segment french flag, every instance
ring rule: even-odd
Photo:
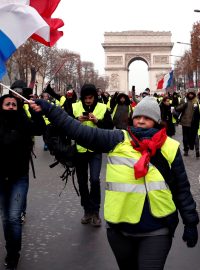
[[[59,31],[59,27],[60,28],[65,25],[64,24],[63,20],[62,20],[58,18],[51,18],[52,15],[55,10],[60,2],[60,0],[27,0],[27,4],[37,10],[40,15],[45,21],[48,24],[49,28],[49,39],[48,41],[43,38],[43,36],[37,33],[34,34],[30,37],[37,41],[45,45],[50,47],[54,45],[57,41],[59,38],[63,36],[63,31]]]
[[[57,34],[59,28],[54,27],[54,30],[52,30],[53,25],[51,22],[51,18],[52,10],[54,10],[57,5],[55,5],[50,10],[50,6],[48,6],[50,11],[49,12],[46,20],[42,18],[37,9],[29,5],[30,4],[39,3],[43,1],[32,0],[31,1],[25,0],[1,0],[0,9],[0,81],[6,72],[6,62],[17,49],[19,47],[30,37],[33,36],[35,40],[36,40],[48,46],[52,46],[62,35],[63,33]],[[60,21],[58,27],[62,25]],[[58,0],[54,1],[58,4]],[[42,2],[48,2],[45,0]],[[53,1],[49,1],[51,4]],[[50,33],[53,32],[53,34]]]
[[[159,89],[164,90],[162,89],[166,89],[171,86],[173,78],[173,70],[171,71],[165,75],[162,79],[158,81],[157,86],[157,90]]]

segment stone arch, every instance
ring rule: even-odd
[[[126,65],[128,69],[130,65],[135,61],[140,60],[146,63],[149,68],[150,64],[150,55],[146,55],[142,54],[138,55],[136,54],[134,55],[129,55],[129,57],[127,57],[126,61],[125,65],[126,63]]]
[[[139,55],[130,55],[127,59],[126,66],[127,64],[127,69],[128,75],[127,73],[128,79],[128,86],[130,86],[130,76],[134,76],[135,77],[134,73],[131,73],[130,75],[130,65],[134,62],[139,60],[140,61],[141,61],[146,64],[147,68],[147,70],[149,70],[150,62],[150,60],[149,55],[146,55],[143,54]],[[131,92],[131,89],[129,89],[129,92]],[[148,83],[149,81],[149,76],[148,78]],[[148,84],[145,85],[148,86]]]
[[[131,62],[137,59],[143,60],[148,65],[149,79],[149,87],[153,93],[156,89],[158,79],[164,74],[168,73],[171,69],[170,62],[169,62],[171,51],[173,47],[173,43],[171,41],[171,32],[138,31],[125,31],[121,32],[104,32],[104,42],[102,45],[104,49],[105,55],[105,73],[109,80],[109,86],[107,90],[111,93],[118,91],[122,91],[126,93],[129,91],[128,86],[128,69]]]

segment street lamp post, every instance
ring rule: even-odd
[[[191,43],[189,43],[177,41],[178,44],[182,44],[191,46]]]
[[[200,59],[197,59],[197,64],[196,77],[196,86],[198,89],[199,85],[198,81],[199,77],[199,73],[198,75],[199,71],[199,65]],[[200,13],[200,10],[199,9],[195,9],[194,12]],[[200,36],[199,37],[200,39]]]
[[[181,59],[182,56],[173,55],[169,55],[175,57],[180,57]]]
[[[198,71],[199,73],[198,66],[198,62],[200,61],[198,58],[197,60],[197,68],[195,72],[195,85],[197,89],[198,87]],[[189,43],[177,41],[179,42],[176,43],[181,44],[187,45],[191,46],[193,44]],[[194,12],[200,12],[200,10],[196,10],[198,9],[194,10]]]

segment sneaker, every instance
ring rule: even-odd
[[[10,270],[16,270],[17,268],[18,263],[19,259],[19,253],[17,256],[13,257],[9,257],[8,255],[6,256],[4,264],[5,268],[5,269]]]
[[[25,213],[21,213],[21,224],[24,224],[26,221],[26,214]]]
[[[199,151],[196,151],[196,156],[197,158],[200,157],[200,155]]]
[[[94,213],[92,216],[92,218],[90,224],[95,227],[100,227],[101,225],[101,218],[100,218],[98,213]]]
[[[6,268],[4,269],[11,270],[16,270],[17,268],[17,264],[16,266],[14,265],[8,265],[4,267]]]
[[[92,214],[90,213],[85,212],[84,216],[81,218],[81,222],[82,224],[86,224],[90,223],[92,218]]]

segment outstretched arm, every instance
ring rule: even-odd
[[[45,92],[49,94],[51,96],[57,100],[59,100],[60,102],[61,95],[57,94],[54,90],[55,89],[51,88],[50,84],[48,84],[45,90]]]
[[[42,109],[43,113],[47,116],[51,123],[60,129],[68,136],[73,139],[79,144],[83,146],[92,150],[106,153],[112,150],[116,145],[124,140],[124,133],[120,130],[109,130],[89,127],[83,125],[78,121],[69,116],[67,113],[60,108],[52,105],[44,100],[35,100],[36,104],[30,105],[37,110],[38,104]]]

